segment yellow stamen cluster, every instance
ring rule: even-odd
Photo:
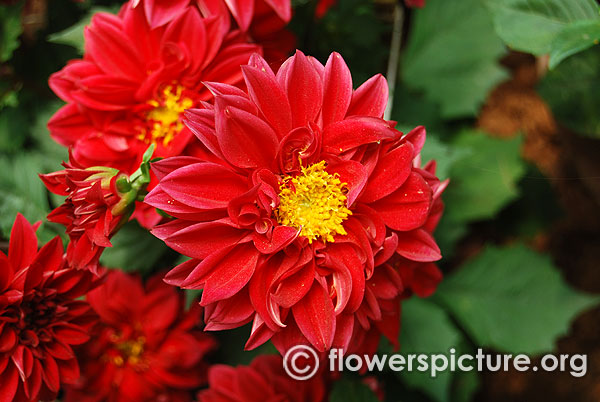
[[[120,342],[115,345],[121,354],[116,356],[112,358],[112,362],[117,366],[122,367],[126,363],[133,365],[137,365],[142,361],[142,357],[144,350],[145,338],[140,336],[137,339]]]
[[[149,124],[149,128],[144,130],[139,134],[138,138],[149,144],[161,142],[166,147],[183,128],[183,123],[180,118],[181,114],[187,109],[192,107],[194,103],[190,98],[182,97],[184,87],[179,85],[175,87],[169,85],[164,88],[159,99],[147,101],[149,105],[153,106],[153,109],[146,113],[146,120]]]
[[[346,183],[342,183],[337,174],[331,175],[325,169],[325,162],[322,161],[306,168],[302,167],[302,173],[296,177],[285,177],[279,192],[280,204],[276,212],[277,221],[283,225],[293,227],[300,230],[300,236],[306,237],[310,243],[321,237],[323,241],[334,242],[334,235],[347,235],[342,223],[353,213],[346,206],[347,192]]]

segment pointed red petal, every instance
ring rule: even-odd
[[[327,292],[318,282],[314,282],[312,287],[305,297],[296,304],[292,309],[295,320],[302,333],[318,351],[322,352],[330,348],[332,344],[336,326],[334,310],[334,306]]]
[[[351,101],[353,91],[351,74],[341,55],[335,52],[330,55],[325,67],[322,111],[323,127],[335,122],[342,120],[345,116]]]

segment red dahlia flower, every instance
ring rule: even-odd
[[[71,346],[88,341],[87,333],[95,317],[92,313],[87,302],[78,299],[93,286],[93,277],[89,272],[70,269],[66,263],[60,238],[56,237],[39,250],[35,228],[19,213],[12,228],[8,256],[0,252],[0,401],[28,402],[41,400],[54,400],[62,383],[74,383],[79,376],[79,367]]]
[[[276,401],[285,402],[319,402],[325,400],[325,386],[322,376],[317,375],[309,380],[301,381],[294,380],[287,375],[283,368],[283,359],[276,355],[260,355],[254,359],[250,365],[234,367],[223,365],[215,365],[210,368],[208,376],[209,388],[198,393],[198,402],[205,402],[241,401],[248,402]]]
[[[75,384],[66,388],[65,402],[130,402],[159,401],[182,402],[191,400],[189,392],[206,382],[206,369],[203,358],[215,345],[213,340],[199,329],[201,309],[195,305],[189,312],[184,312],[184,296],[172,287],[167,285],[158,277],[151,278],[144,287],[139,278],[119,271],[110,271],[104,284],[88,294],[87,299],[100,318],[100,322],[93,330],[92,339],[77,350],[82,370],[81,379]]]
[[[188,5],[196,5],[205,17],[213,16],[222,17],[222,28],[225,33],[231,30],[231,18],[240,30],[239,34],[235,36],[237,40],[258,43],[263,49],[265,57],[270,63],[280,65],[295,47],[295,36],[289,31],[285,29],[291,18],[291,0],[239,0],[233,1],[225,0],[132,0],[133,7],[142,7],[149,25],[154,28],[164,25],[181,14]]]
[[[65,226],[70,239],[67,249],[67,259],[71,267],[78,269],[86,269],[98,275],[98,260],[105,247],[111,247],[110,239],[127,220],[132,212],[139,192],[143,191],[149,180],[148,162],[151,152],[149,152],[137,173],[132,174],[131,178],[115,169],[106,167],[83,168],[71,154],[69,163],[63,163],[65,170],[39,176],[52,193],[67,197],[64,203],[48,215],[48,220]]]
[[[240,64],[246,63],[252,53],[260,50],[259,46],[240,41],[239,34],[222,29],[228,19],[220,15],[203,18],[198,8],[179,1],[172,4],[180,7],[167,13],[171,18],[162,25],[154,28],[148,23],[142,7],[128,1],[117,15],[97,12],[85,32],[85,54],[83,59],[72,61],[64,68],[50,77],[49,85],[58,96],[68,103],[49,120],[48,126],[53,138],[61,144],[70,147],[76,159],[84,166],[109,166],[130,174],[139,166],[143,154],[150,144],[156,144],[156,158],[183,154],[193,134],[182,124],[182,114],[185,109],[195,106],[213,97],[201,82],[205,80],[222,82],[235,85],[241,82]],[[143,225],[151,226],[159,220],[157,215],[143,220],[143,215],[136,215]]]
[[[433,237],[422,228],[432,211],[434,190],[429,173],[413,166],[425,141],[425,131],[421,126],[405,136],[382,118],[388,95],[387,84],[382,75],[375,76],[354,91],[349,70],[339,54],[333,53],[325,66],[299,52],[287,60],[275,75],[259,55],[242,68],[248,92],[224,84],[207,84],[215,94],[215,105],[189,111],[187,125],[213,154],[209,160],[187,157],[169,158],[153,165],[160,182],[146,198],[146,202],[169,213],[175,220],[155,228],[153,233],[173,249],[193,258],[169,272],[166,282],[186,288],[201,288],[207,329],[216,330],[238,327],[253,320],[252,332],[246,347],[253,348],[271,338],[281,351],[291,344],[310,343],[320,351],[348,344],[352,335],[355,315],[366,297],[365,284],[394,253],[412,261],[427,262],[438,260],[441,256]]]

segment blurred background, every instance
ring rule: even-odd
[[[405,132],[418,125],[426,126],[428,135],[422,159],[437,159],[439,178],[452,180],[444,196],[446,212],[436,233],[444,258],[440,264],[445,277],[436,294],[426,299],[413,298],[403,303],[401,350],[406,353],[446,352],[451,347],[470,354],[480,346],[491,353],[526,353],[536,357],[546,353],[588,354],[588,372],[582,379],[565,372],[445,373],[434,379],[419,373],[382,373],[376,380],[388,400],[449,402],[486,401],[600,401],[600,264],[600,47],[600,16],[595,0],[427,0],[424,8],[410,8],[391,0],[338,0],[328,9],[317,1],[294,0],[294,17],[288,29],[295,35],[296,47],[324,62],[331,51],[341,52],[352,72],[355,87],[379,72],[394,84],[389,118],[398,122],[398,128]],[[122,1],[5,0],[0,1],[0,238],[4,249],[15,214],[20,211],[31,221],[42,220],[61,200],[48,194],[36,173],[60,170],[60,161],[67,158],[67,151],[53,142],[46,128],[47,119],[62,105],[46,85],[49,75],[83,53],[83,28],[96,11],[117,12]],[[176,254],[132,222],[114,238],[115,247],[104,252],[102,264],[146,275],[175,264]],[[231,364],[248,363],[257,352],[241,352],[247,328],[218,334],[221,344],[240,345],[219,351],[214,360]],[[351,377],[332,393],[332,400],[369,400],[375,396],[355,391]],[[61,232],[61,227],[45,222],[39,232],[43,242]]]

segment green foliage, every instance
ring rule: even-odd
[[[0,63],[8,60],[11,58],[13,51],[19,47],[19,39],[18,39],[22,32],[21,17],[21,12],[22,4],[18,4],[10,6],[0,5]]]
[[[449,276],[442,282],[433,298],[447,309],[460,323],[478,345],[493,348],[504,352],[533,354],[552,351],[557,337],[566,333],[572,319],[583,310],[599,302],[599,298],[583,294],[575,291],[565,284],[548,256],[541,255],[520,244],[511,247],[501,248],[489,246],[478,256],[466,264],[457,272]]]
[[[572,57],[563,62],[554,70],[549,72],[540,84],[539,91],[542,96],[550,106],[554,114],[559,121],[570,129],[580,134],[600,138],[600,68],[600,50],[594,48]]]
[[[38,176],[38,172],[45,172],[43,155],[35,153],[24,153],[14,157],[0,156],[0,203],[0,230],[3,237],[8,238],[17,212],[21,212],[30,222],[44,221],[50,210],[46,189]],[[62,233],[62,227],[45,222],[37,232],[41,243],[49,240],[56,235]]]
[[[24,128],[27,124],[27,120],[25,115],[19,112],[18,108],[12,107],[8,107],[3,109],[0,115],[0,153],[12,153],[21,149],[25,142],[26,136],[22,134]]]
[[[443,309],[425,299],[412,298],[402,303],[402,330],[400,336],[401,351],[403,355],[412,354],[448,354],[451,348],[456,348],[460,343],[462,336]],[[398,373],[401,379],[409,386],[420,390],[438,402],[445,402],[450,401],[450,395],[451,385],[454,373],[447,371],[438,374],[432,379],[430,372],[420,372],[413,369],[413,371],[403,371]]]
[[[314,3],[301,2],[295,10],[295,16],[290,26],[297,36],[297,48],[301,49],[324,63],[331,52],[336,51],[343,55],[344,59],[351,69],[355,88],[376,73],[385,71],[389,47],[385,39],[385,33],[391,31],[391,23],[385,23],[377,17],[373,2],[361,0],[346,0],[337,2],[321,20],[314,20]]]
[[[90,22],[94,14],[99,12],[116,13],[119,9],[116,7],[92,7],[86,15],[79,21],[67,29],[49,35],[47,39],[49,42],[71,46],[77,49],[80,54],[83,54],[84,48],[84,29]]]
[[[451,118],[474,116],[490,89],[507,76],[497,63],[504,51],[504,46],[493,30],[489,14],[481,4],[481,0],[448,1],[444,0],[429,0],[426,7],[416,12],[405,53],[402,56],[403,79],[405,84],[413,88],[425,91],[428,98],[440,104],[442,117]]]
[[[348,378],[343,378],[340,380],[335,382],[329,398],[329,402],[376,402],[380,400],[377,397],[369,387],[356,379],[352,380]]]
[[[155,265],[158,259],[167,251],[167,247],[163,242],[152,235],[146,230],[142,228],[135,222],[129,222],[119,230],[119,231],[111,240],[113,247],[105,249],[101,257],[100,262],[105,266],[112,268],[118,268],[127,272],[150,272]]]
[[[600,16],[597,3],[593,0],[570,0],[566,2],[562,0],[486,0],[487,5],[492,13],[496,30],[499,36],[513,49],[538,55],[551,54],[550,65],[552,69],[568,56],[597,44],[600,33]]]
[[[431,160],[435,160],[437,165],[436,174],[442,181],[450,177],[451,170],[455,163],[468,156],[470,153],[469,149],[458,146],[454,146],[446,144],[430,132],[427,134],[427,140],[422,150],[421,155],[423,165]]]
[[[446,205],[444,214],[436,232],[436,238],[444,256],[449,257],[452,253],[455,245],[468,231],[468,223],[494,218],[505,207],[520,195],[517,184],[526,171],[526,165],[519,155],[520,137],[509,140],[493,138],[481,132],[468,130],[460,133],[446,146],[447,150],[431,155],[441,162],[441,167],[449,170],[450,183],[442,197]],[[437,148],[434,141],[433,151]],[[429,152],[424,150],[425,155]]]
[[[454,163],[450,171],[451,183],[444,196],[447,206],[445,216],[450,222],[461,223],[492,218],[509,202],[515,199],[518,195],[517,182],[525,172],[525,165],[519,155],[520,137],[508,140],[493,138],[483,133],[471,131],[463,131],[453,142],[453,146],[463,150],[463,157]]]

